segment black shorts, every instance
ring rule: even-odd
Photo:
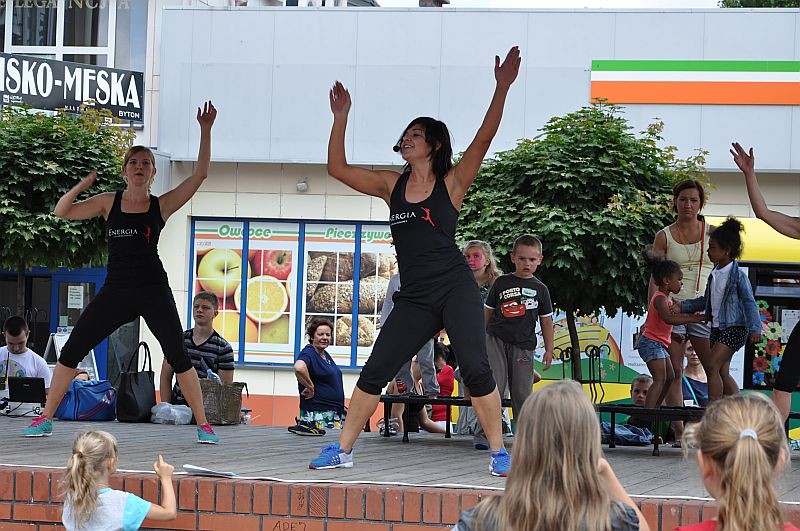
[[[711,348],[717,343],[720,343],[730,348],[734,353],[745,345],[749,336],[748,329],[742,326],[735,326],[724,329],[716,328],[712,328],[709,340]]]

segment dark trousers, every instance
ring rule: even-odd
[[[191,361],[183,346],[183,330],[174,300],[169,286],[162,285],[125,288],[104,286],[83,311],[61,352],[59,363],[74,369],[90,350],[122,325],[131,321],[138,317],[142,317],[158,341],[168,362],[176,373],[182,373],[193,368]]]
[[[461,375],[472,396],[479,397],[490,394],[496,387],[486,353],[483,305],[479,290],[471,275],[453,275],[457,278],[445,278],[438,282],[427,282],[422,286],[404,286],[394,296],[394,308],[381,329],[371,354],[362,370],[357,387],[368,394],[378,395],[386,384],[393,378],[404,363],[412,358],[429,339],[437,334],[442,328],[446,330],[459,364]]]

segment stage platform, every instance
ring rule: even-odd
[[[363,434],[356,447],[354,468],[317,471],[309,470],[307,465],[323,445],[337,440],[335,430],[322,437],[300,437],[287,432],[285,427],[227,426],[215,428],[222,439],[221,445],[197,445],[194,426],[55,421],[52,437],[29,440],[18,435],[31,419],[0,417],[0,430],[3,434],[0,475],[0,530],[26,513],[22,503],[41,504],[42,523],[59,521],[55,480],[68,457],[75,434],[88,429],[103,429],[116,435],[120,445],[118,485],[152,494],[158,489],[150,466],[160,452],[181,473],[185,463],[238,475],[232,479],[208,479],[176,474],[181,512],[180,528],[218,528],[208,519],[229,512],[229,517],[246,518],[237,509],[241,499],[247,498],[248,517],[258,514],[259,522],[240,520],[239,528],[333,531],[341,522],[350,531],[361,529],[361,523],[371,522],[379,527],[363,527],[372,530],[442,529],[452,524],[459,511],[475,503],[479,497],[504,487],[505,479],[490,476],[488,453],[472,449],[471,437],[455,436],[449,440],[439,435],[412,433],[410,443],[403,443],[400,436],[385,438],[374,432]],[[676,524],[688,506],[698,515],[707,498],[693,457],[685,458],[680,450],[662,446],[661,456],[652,456],[652,446],[605,448],[605,454],[623,485],[649,512],[646,517],[662,521],[677,509]],[[795,454],[780,480],[780,499],[792,503],[800,502],[800,454]],[[338,492],[343,498],[341,509],[336,508]],[[285,509],[274,497],[286,497]],[[212,501],[204,500],[204,492],[210,489]],[[400,509],[390,507],[399,496]],[[290,527],[291,518],[304,526]],[[514,438],[505,438],[511,448]],[[42,482],[50,484],[45,492]],[[50,479],[36,479],[41,474]]]

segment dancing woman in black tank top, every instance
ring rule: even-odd
[[[395,148],[407,163],[402,173],[371,170],[349,165],[346,159],[344,144],[346,124],[351,100],[348,92],[338,80],[330,92],[330,103],[334,118],[328,149],[328,173],[357,191],[383,199],[390,208],[390,224],[403,287],[394,297],[394,309],[382,328],[369,359],[363,368],[350,402],[346,421],[337,444],[327,446],[308,466],[315,469],[352,466],[352,448],[363,426],[378,404],[381,390],[397,371],[427,341],[445,327],[459,360],[462,375],[471,392],[473,406],[486,432],[492,454],[492,475],[506,476],[511,461],[503,446],[500,412],[500,399],[485,351],[485,326],[480,294],[472,273],[455,242],[456,224],[466,191],[473,182],[500,124],[507,93],[518,74],[521,59],[518,47],[513,47],[502,62],[495,56],[496,89],[482,124],[458,164],[453,166],[449,132],[443,122],[429,118],[417,118],[407,127]]]
[[[97,194],[83,201],[76,202],[78,195],[90,188],[96,179],[96,172],[91,172],[60,199],[54,210],[55,215],[64,219],[79,220],[101,216],[105,218],[109,252],[106,280],[103,287],[82,313],[63,349],[56,365],[43,415],[22,432],[27,438],[51,435],[52,419],[75,374],[77,365],[90,350],[121,325],[142,316],[161,345],[165,357],[175,371],[180,386],[198,424],[198,442],[215,444],[219,440],[207,422],[198,377],[183,346],[183,329],[157,248],[160,233],[167,219],[190,199],[207,177],[210,161],[212,127],[216,117],[216,110],[209,100],[196,114],[201,130],[198,160],[192,175],[175,188],[159,197],[149,194],[156,172],[154,153],[144,146],[133,146],[124,156],[123,173],[127,186],[124,191]]]

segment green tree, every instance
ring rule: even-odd
[[[720,0],[717,6],[724,8],[796,8],[800,7],[800,0]]]
[[[58,267],[76,267],[103,263],[105,257],[104,224],[99,218],[80,222],[62,220],[52,214],[53,208],[60,197],[92,169],[98,172],[97,183],[91,189],[92,194],[119,188],[123,154],[133,141],[134,133],[131,129],[108,125],[111,121],[110,112],[84,108],[78,116],[63,112],[41,113],[24,108],[3,107],[0,125],[0,266],[17,270],[18,280],[16,310],[20,316],[24,310],[24,281],[26,268],[31,266]]]
[[[592,314],[603,309],[612,317],[620,307],[624,312],[641,315],[645,309],[648,275],[641,265],[641,252],[646,244],[651,243],[657,230],[672,221],[671,188],[677,180],[685,178],[704,178],[704,151],[685,159],[676,158],[676,147],[660,147],[663,124],[657,121],[636,137],[618,107],[601,102],[561,117],[552,118],[542,129],[543,134],[533,139],[522,139],[514,149],[499,153],[482,167],[461,211],[460,236],[466,240],[475,238],[490,241],[505,271],[513,270],[508,256],[515,237],[523,233],[534,233],[542,240],[545,259],[536,272],[549,287],[554,304],[566,312],[573,352],[580,352],[575,316]],[[573,378],[581,380],[581,363],[572,363]]]

